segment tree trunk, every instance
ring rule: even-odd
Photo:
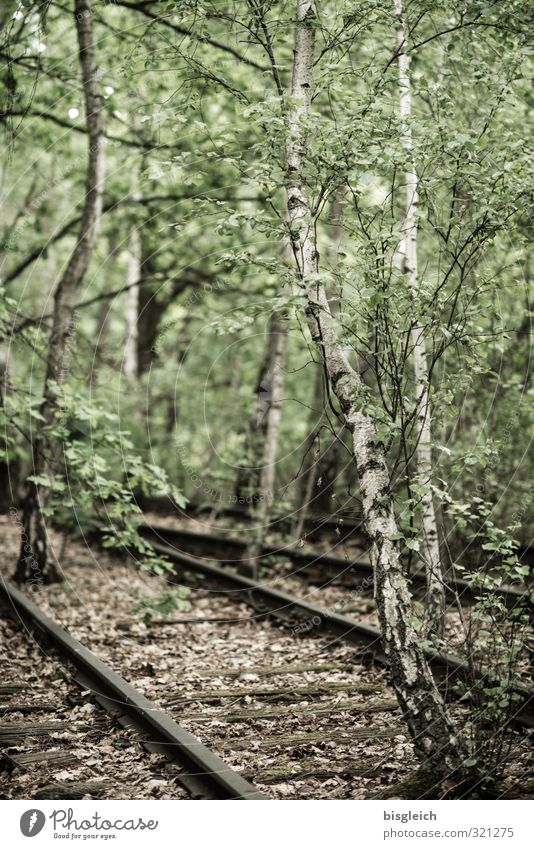
[[[104,297],[98,306],[94,318],[94,351],[88,372],[87,379],[91,385],[96,385],[100,377],[100,370],[103,364],[110,359],[114,351],[110,337],[110,324],[112,313],[112,301]],[[106,266],[110,275],[118,252],[115,238],[111,235],[108,240]]]
[[[298,0],[293,69],[286,155],[287,211],[298,280],[307,297],[307,309],[312,335],[325,364],[332,388],[338,399],[346,426],[352,437],[354,458],[359,477],[366,531],[371,541],[371,555],[375,576],[375,593],[384,647],[390,662],[392,682],[405,720],[412,736],[415,748],[421,758],[441,775],[461,770],[466,748],[439,693],[420,644],[420,638],[412,624],[414,613],[412,601],[402,566],[386,459],[373,421],[360,409],[361,381],[359,373],[352,368],[339,338],[325,290],[317,275],[319,258],[316,248],[313,215],[303,174],[307,153],[302,123],[311,113],[316,12],[313,0]]]
[[[176,345],[176,365],[179,376],[181,373],[191,350],[190,324],[192,320],[191,316],[189,315],[185,318],[183,327],[179,333]],[[175,390],[172,397],[167,406],[166,424],[166,430],[171,438],[179,422],[182,399],[181,393]]]
[[[236,497],[241,501],[253,498],[260,488],[261,480],[262,457],[267,431],[269,406],[272,394],[271,377],[277,339],[273,326],[274,318],[272,314],[269,320],[266,343],[255,387],[255,397],[256,401],[253,412],[248,422],[245,437],[245,449],[246,461],[244,466],[239,469],[236,481]]]
[[[0,514],[6,513],[18,502],[19,490],[20,462],[15,452],[10,451],[9,442],[0,436],[0,450],[3,455],[0,461]],[[9,384],[13,374],[13,366],[10,347],[4,343],[0,343],[0,406],[7,417],[5,399],[9,391]]]
[[[94,248],[101,216],[105,166],[105,142],[102,123],[102,100],[100,95],[92,29],[93,19],[90,0],[75,0],[75,21],[82,72],[89,149],[85,197],[79,234],[67,266],[55,291],[52,329],[49,342],[43,401],[41,413],[44,420],[40,425],[41,431],[32,443],[32,477],[53,474],[54,440],[42,433],[54,425],[58,403],[57,390],[64,382],[70,367],[70,351],[75,324],[75,298],[88,268]],[[49,561],[47,531],[43,511],[50,499],[50,489],[45,485],[30,481],[23,513],[23,528],[21,548],[15,578],[19,581],[50,581],[59,579],[57,568]]]
[[[136,338],[137,344],[137,377],[140,378],[149,371],[157,354],[157,343],[160,323],[169,305],[169,298],[156,298],[156,293],[150,281],[154,274],[155,270],[153,259],[143,251],[143,255],[140,270],[140,284],[137,288],[138,297],[137,328]]]
[[[129,258],[126,282],[128,289],[126,293],[125,315],[126,323],[126,340],[124,350],[124,373],[128,382],[133,384],[139,375],[138,348],[139,285],[141,278],[142,249],[139,228],[134,224],[129,235]],[[140,194],[138,188],[138,174],[134,173],[132,180],[132,197],[135,201],[140,199]]]
[[[319,436],[328,404],[328,388],[325,384],[323,364],[321,364],[317,374],[314,392],[314,402],[320,398],[321,416],[316,425],[313,420],[306,446],[306,456],[310,458],[307,469],[303,474],[304,486],[299,489],[297,509],[297,521],[295,527],[295,536],[297,543],[301,539],[308,511],[326,516],[331,513],[335,484],[338,478],[341,455],[340,435],[336,434],[321,453]],[[332,232],[328,253],[330,260],[331,271],[334,276],[339,272],[338,253],[343,230],[342,224],[344,191],[339,189],[332,204],[331,216],[332,222]],[[314,417],[316,411],[312,410]]]
[[[259,559],[273,511],[276,476],[276,460],[280,430],[287,355],[288,335],[286,322],[273,310],[269,319],[270,348],[272,342],[272,356],[267,383],[269,389],[263,400],[263,410],[259,413],[265,417],[266,422],[259,490],[254,511],[254,526],[252,539],[247,552],[248,564],[253,574],[257,575]]]
[[[436,516],[431,488],[432,466],[431,415],[429,393],[429,376],[424,329],[418,321],[414,320],[411,327],[411,336],[418,410],[417,457],[417,483],[422,488],[421,503],[421,514],[423,533],[423,549],[421,554],[425,564],[427,580],[426,613],[426,632],[442,636],[444,628],[445,612],[445,595]],[[400,252],[403,258],[403,270],[412,293],[417,299],[418,287],[417,229],[418,177],[412,153],[410,60],[407,50],[407,32],[401,0],[394,0],[397,29],[399,96],[401,127],[401,143],[407,155],[407,163],[405,173],[405,215],[403,227],[403,240]]]
[[[313,397],[311,406],[312,416],[310,431],[305,443],[304,459],[305,467],[300,477],[295,508],[294,538],[296,543],[300,542],[304,534],[305,523],[313,502],[315,506],[316,486],[319,475],[319,463],[321,458],[320,443],[320,434],[324,419],[326,393],[324,385],[324,371],[321,363],[316,368]],[[320,408],[319,417],[316,421],[317,410],[313,408],[317,402],[319,398]]]

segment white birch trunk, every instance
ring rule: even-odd
[[[276,481],[276,463],[281,423],[288,341],[287,325],[274,311],[269,320],[270,346],[272,341],[272,356],[268,381],[271,396],[267,399],[268,407],[264,414],[266,418],[265,438],[258,496],[259,500],[254,511],[254,524],[253,539],[247,553],[248,565],[256,577],[258,569],[258,562],[272,514]]]
[[[417,406],[417,481],[423,492],[421,499],[421,514],[423,534],[423,549],[420,554],[424,560],[427,578],[426,621],[427,632],[442,636],[444,627],[445,607],[445,596],[436,515],[430,483],[432,478],[432,445],[428,363],[424,329],[418,321],[413,320],[411,331]],[[394,0],[394,8],[397,21],[397,33],[399,101],[401,124],[401,143],[407,154],[408,164],[405,171],[405,216],[403,226],[403,240],[400,252],[403,258],[403,270],[413,295],[416,299],[419,286],[418,272],[417,239],[418,177],[412,155],[410,59],[407,50],[407,34],[402,4],[402,0]]]
[[[328,498],[327,512],[331,512],[333,490],[337,476],[339,451],[337,434],[327,446],[326,451],[321,452],[319,436],[328,404],[328,392],[324,382],[324,370],[322,362],[317,370],[312,408],[320,398],[321,411],[318,423],[312,423],[310,435],[306,443],[306,454],[310,459],[305,472],[306,478],[305,486],[300,488],[298,494],[299,502],[296,506],[297,516],[294,533],[296,545],[300,543],[308,514],[324,507]],[[340,188],[333,202],[331,213],[333,224],[328,252],[332,275],[336,276],[339,271],[338,255],[343,232],[343,212],[344,190]],[[327,456],[326,466],[334,469],[333,476],[327,476],[327,480],[322,479],[321,469],[324,465],[323,455]]]
[[[317,370],[314,383],[314,392],[312,400],[312,409],[319,399],[320,412],[318,421],[311,422],[311,431],[305,443],[305,457],[309,458],[304,473],[306,485],[298,487],[296,509],[296,521],[294,527],[294,539],[295,545],[300,545],[303,536],[305,524],[314,496],[319,474],[319,461],[321,456],[320,445],[320,432],[325,416],[326,396],[324,382],[323,363],[315,366]],[[314,409],[313,413],[314,419],[316,414]]]
[[[276,341],[276,335],[271,332],[274,314],[270,314],[267,338],[255,388],[256,400],[254,410],[248,421],[245,436],[246,465],[240,468],[236,480],[236,495],[239,499],[250,497],[259,490],[262,464],[262,459],[268,422],[268,413],[271,396],[271,385],[272,363],[274,358]]]
[[[125,315],[126,329],[126,338],[124,350],[123,367],[125,376],[129,382],[134,383],[139,374],[138,357],[138,327],[139,305],[139,285],[141,278],[141,263],[142,259],[140,234],[138,229],[135,225],[130,232],[129,239],[129,256],[126,283],[128,289],[126,293]],[[132,194],[134,199],[139,199],[139,193],[135,188]]]
[[[324,287],[317,278],[318,260],[312,216],[303,171],[307,153],[302,123],[311,113],[316,10],[314,0],[298,0],[291,95],[292,103],[288,119],[289,138],[286,153],[288,223],[290,230],[299,283],[306,293],[311,332],[326,366],[332,388],[338,398],[346,425],[352,436],[354,458],[359,478],[366,529],[370,539],[375,578],[375,591],[384,647],[391,665],[392,682],[416,749],[422,759],[441,774],[461,768],[465,749],[437,688],[421,647],[419,637],[411,623],[414,615],[411,597],[401,563],[396,524],[385,457],[372,420],[359,409],[358,397],[362,387],[359,374],[351,367],[339,338]]]

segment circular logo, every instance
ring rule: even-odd
[[[41,810],[35,809],[30,809],[23,813],[20,819],[20,829],[23,835],[27,837],[32,837],[38,834],[44,826],[46,819],[45,815]]]

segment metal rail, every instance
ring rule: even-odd
[[[383,648],[380,631],[375,627],[309,603],[302,599],[272,588],[156,541],[149,540],[156,551],[190,570],[204,575],[231,589],[231,596],[250,605],[260,614],[273,614],[282,619],[296,616],[300,623],[294,628],[297,634],[313,631],[325,631],[363,648],[377,662],[390,665]],[[455,680],[468,680],[470,670],[465,661],[454,655],[425,649],[425,654],[434,675],[444,689]],[[518,681],[514,688],[516,693],[523,698],[514,715],[514,722],[528,728],[534,727],[534,689]]]
[[[301,564],[306,568],[312,567],[323,568],[335,573],[335,577],[349,576],[354,578],[358,576],[372,588],[373,570],[371,563],[367,558],[358,556],[348,560],[326,554],[315,554],[283,545],[279,546],[265,545],[263,549],[263,556],[282,556]],[[138,527],[142,533],[149,536],[156,534],[162,540],[172,538],[187,541],[195,546],[206,545],[228,551],[245,551],[246,543],[243,539],[233,536],[221,537],[158,524],[143,523]],[[455,578],[447,582],[446,589],[449,598],[473,601],[478,596],[468,582],[460,578]],[[526,594],[522,591],[511,588],[490,590],[501,598],[508,608],[513,608]],[[410,576],[413,589],[418,592],[426,592],[426,574],[422,571],[414,571]]]
[[[51,642],[61,655],[73,663],[77,671],[75,680],[85,688],[91,689],[97,700],[123,724],[149,737],[143,744],[148,750],[164,754],[171,760],[178,763],[183,771],[175,777],[195,799],[235,799],[248,800],[266,798],[252,784],[243,778],[194,736],[179,725],[173,719],[147,699],[70,634],[66,629],[52,620],[44,613],[16,587],[2,578],[0,582],[0,598],[9,615],[16,621],[20,622],[36,636]]]
[[[347,535],[362,528],[363,520],[361,509],[356,505],[348,509],[341,508],[338,512],[324,516],[310,514],[305,517],[305,526],[311,528],[312,533],[326,529],[334,528],[340,531],[348,531]],[[168,496],[146,496],[138,491],[135,495],[135,503],[144,511],[152,511],[166,515],[173,514],[194,517],[213,512],[213,505],[206,505],[190,503],[185,507],[180,507]],[[250,521],[254,518],[247,505],[236,506],[226,505],[217,511],[217,515]],[[292,517],[285,515],[274,515],[271,521],[273,526],[281,528],[291,526]]]

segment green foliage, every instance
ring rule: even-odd
[[[105,109],[108,160],[102,228],[77,309],[70,370],[64,385],[56,388],[57,415],[53,427],[43,428],[42,399],[54,288],[74,244],[79,201],[85,194],[87,148],[79,74],[72,57],[74,21],[58,6],[25,2],[0,13],[6,62],[0,88],[6,142],[0,302],[0,337],[5,376],[0,407],[0,458],[52,492],[46,513],[54,522],[86,533],[104,528],[104,544],[134,554],[145,569],[163,575],[169,567],[138,534],[135,492],[166,493],[181,507],[189,497],[217,509],[234,498],[239,471],[256,463],[262,439],[247,439],[247,428],[256,410],[269,314],[275,308],[288,323],[289,354],[277,469],[277,508],[293,513],[310,433],[324,446],[341,415],[334,397],[317,397],[317,359],[305,318],[306,297],[286,253],[287,112],[293,45],[292,11],[282,2],[224,4],[210,0],[123,6],[97,3],[94,24]],[[302,175],[313,203],[308,223],[317,236],[321,272],[342,346],[363,380],[356,406],[372,418],[388,461],[404,556],[412,564],[422,550],[421,501],[429,489],[443,512],[444,535],[457,569],[479,596],[465,632],[474,675],[468,696],[476,701],[472,766],[492,762],[491,735],[517,703],[511,679],[522,667],[526,628],[525,609],[508,611],[491,591],[508,584],[525,586],[529,569],[516,553],[534,534],[532,338],[531,204],[534,172],[530,132],[532,58],[527,35],[533,14],[522,0],[498,3],[421,0],[405,3],[412,88],[411,155],[403,144],[398,104],[397,44],[392,0],[324,0],[318,22],[313,117],[300,122],[308,152]],[[412,327],[422,327],[428,353],[433,466],[429,481],[421,484],[415,472],[420,404],[414,383]],[[125,315],[133,227],[140,231],[142,254],[138,330],[141,359],[138,377],[124,379],[123,354],[129,332]],[[419,177],[417,288],[408,288],[399,255],[405,205],[405,169],[414,166]],[[48,473],[31,476],[29,449],[37,433],[58,448]],[[349,460],[338,470],[334,493],[342,505],[356,488]],[[186,598],[178,595],[139,603],[163,615]]]
[[[54,475],[29,476],[31,480],[50,489],[52,497],[43,512],[58,524],[83,534],[98,530],[102,533],[103,546],[133,554],[144,571],[159,575],[172,571],[172,567],[166,559],[156,554],[150,544],[141,537],[137,530],[137,518],[141,512],[136,502],[134,493],[149,495],[166,495],[183,508],[187,502],[180,490],[170,483],[165,472],[155,464],[144,461],[135,451],[129,432],[120,429],[118,417],[97,405],[83,395],[64,386],[56,390],[58,409],[55,426],[48,432],[49,439],[53,439],[61,452],[63,463]]]
[[[142,613],[145,624],[150,625],[154,620],[154,615],[157,614],[161,617],[165,617],[176,611],[183,611],[191,609],[191,604],[188,599],[190,594],[190,589],[186,587],[174,587],[163,592],[159,598],[148,596],[144,596],[135,604],[133,609],[134,613]]]
[[[468,567],[455,563],[454,568],[467,583],[477,599],[464,618],[464,649],[470,672],[467,680],[456,685],[462,699],[470,702],[474,707],[471,726],[472,766],[477,768],[483,786],[494,782],[504,763],[503,752],[507,744],[503,732],[513,718],[524,697],[521,687],[522,678],[529,668],[528,648],[532,602],[528,590],[531,571],[517,556],[517,542],[512,535],[513,528],[502,529],[496,526],[492,518],[492,505],[475,496],[471,504],[457,503],[448,497],[447,511],[468,530],[467,538],[475,541],[486,554],[486,562],[477,568]],[[508,609],[498,591],[510,586],[523,590],[524,595],[516,601],[512,609]]]

